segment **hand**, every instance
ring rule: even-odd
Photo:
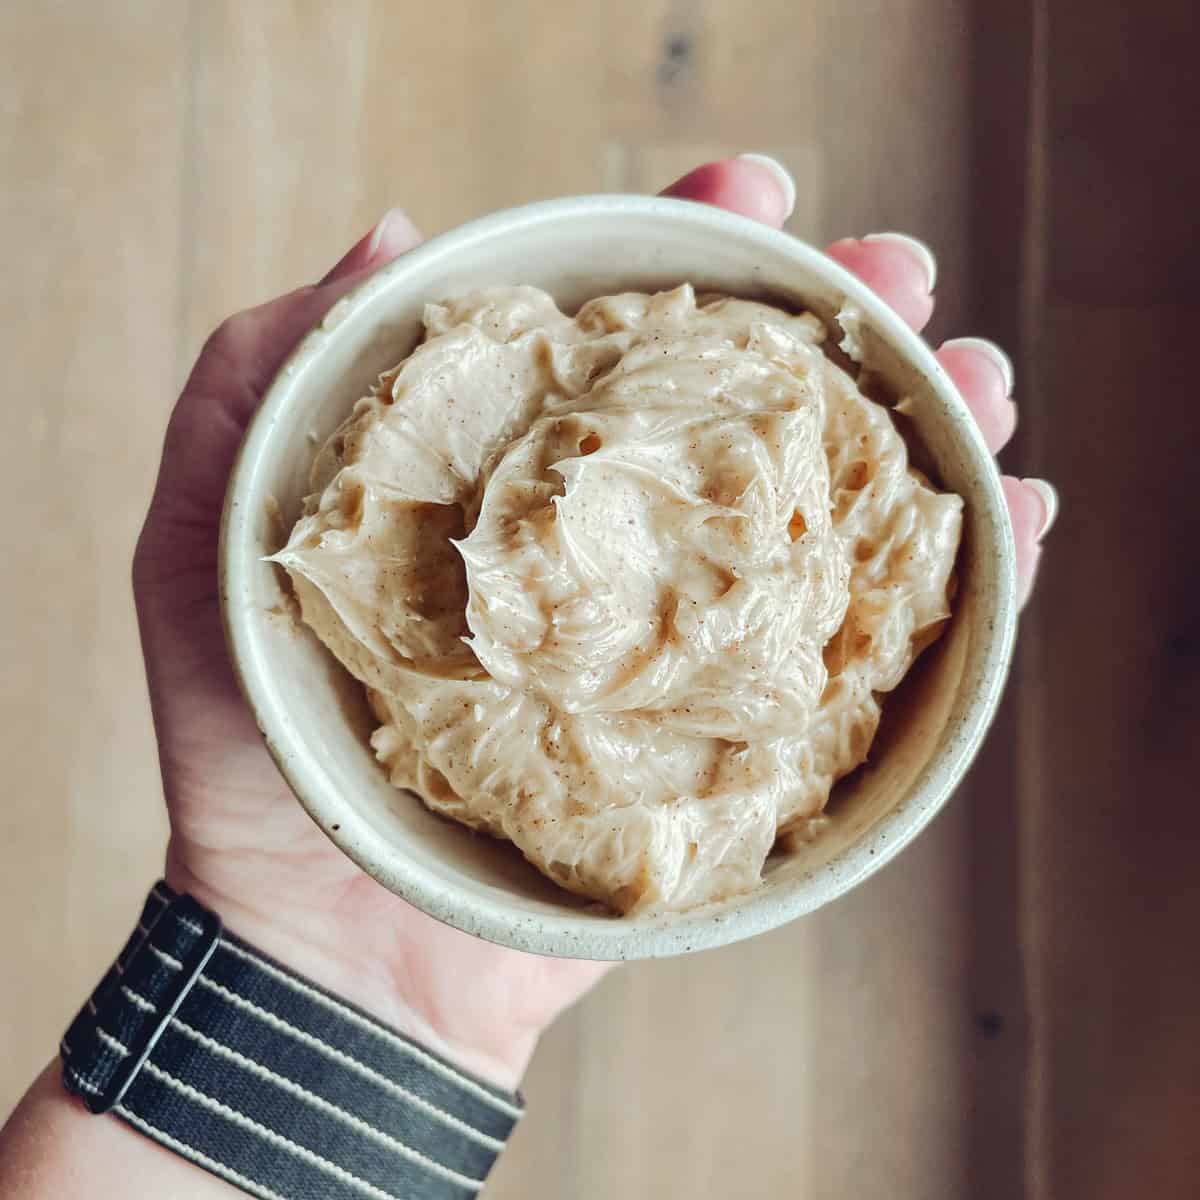
[[[172,414],[153,500],[135,554],[133,580],[171,829],[166,868],[168,881],[218,911],[229,927],[280,960],[484,1077],[512,1089],[521,1076],[541,1030],[604,973],[605,964],[535,957],[495,946],[439,924],[374,883],[333,845],[295,802],[267,754],[228,665],[219,618],[216,567],[218,524],[226,482],[242,434],[273,374],[295,344],[337,299],[371,271],[418,244],[421,235],[397,211],[351,249],[322,281],[228,319],[208,341]],[[922,328],[932,312],[932,266],[912,243],[889,237],[835,242],[828,252],[864,279],[915,328]],[[787,217],[788,201],[777,174],[757,161],[729,160],[700,167],[668,189],[669,194],[717,204],[778,226]],[[977,418],[993,451],[1005,443],[1016,422],[1003,356],[985,344],[960,340],[937,352]],[[1039,533],[1049,524],[1052,492],[1008,479],[1005,484],[1017,534],[1023,594],[1033,581]]]

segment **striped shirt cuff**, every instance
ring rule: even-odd
[[[143,1133],[250,1194],[275,1200],[321,1196],[322,1200],[438,1200],[476,1195],[523,1109],[520,1098],[481,1081],[223,931],[213,914],[159,882],[148,898],[136,931],[68,1030],[60,1046],[66,1087],[96,1113],[110,1110]]]

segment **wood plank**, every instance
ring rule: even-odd
[[[1200,889],[1193,853],[1200,827],[1192,786],[1200,761],[1194,737],[1198,719],[1196,589],[1200,576],[1200,517],[1192,493],[1200,425],[1187,347],[1200,307],[1194,240],[1200,181],[1193,155],[1179,153],[1200,130],[1200,90],[1189,51],[1200,29],[1196,6],[1174,0],[1148,0],[1132,21],[1127,12],[1065,0],[1041,0],[1037,8],[1043,45],[1038,228],[1042,269],[1027,298],[1035,401],[1029,426],[1029,466],[1058,480],[1064,504],[1026,631],[1021,728],[1023,867],[1036,1056],[1031,1196],[1113,1198],[1145,1194],[1168,1199],[1194,1195],[1200,1155],[1194,1133],[1200,1114],[1200,1053],[1194,1031],[1200,983],[1195,927]]]
[[[0,444],[5,520],[0,756],[6,764],[5,800],[0,815],[5,860],[0,879],[0,953],[6,965],[0,1022],[0,1108],[7,1109],[54,1050],[62,1029],[123,939],[161,853],[164,824],[128,580],[131,553],[152,483],[163,426],[176,383],[183,36],[176,5],[99,3],[85,8],[15,5],[0,10],[1,106],[13,118],[0,124],[0,214],[7,282],[0,299],[0,357],[10,365],[6,436]]]
[[[965,1050],[971,1112],[965,1194],[976,1200],[1004,1200],[1028,1194],[1027,1158],[1032,1151],[1029,1107],[1031,1042],[1022,917],[1018,739],[1021,708],[1026,702],[1027,679],[1018,655],[1002,707],[974,770],[968,854],[970,925],[967,943],[970,1031]],[[1017,374],[1016,398],[1023,414],[1014,440],[1001,456],[1002,469],[1020,474],[1032,462],[1029,432],[1039,421],[1038,397],[1027,374],[1030,358],[1024,319],[1027,281],[1035,275],[1033,246],[1035,190],[1031,183],[1034,160],[1034,17],[1032,0],[1012,0],[1002,5],[980,0],[973,5],[970,74],[972,135],[969,144],[969,327],[1005,347],[1013,357]]]
[[[371,13],[369,4],[356,0],[334,7],[273,4],[201,3],[190,6],[187,124],[182,133],[187,156],[187,185],[183,223],[182,373],[214,326],[226,315],[320,277],[355,239],[375,222],[390,203],[372,204],[360,115],[366,100],[366,71]]]
[[[1022,815],[1031,824],[1029,880],[1040,916],[1032,949],[1038,974],[1038,1042],[1046,1078],[1045,1195],[1085,1195],[1104,1200],[1143,1193],[1165,1198],[1193,1196],[1200,1158],[1194,1133],[1200,1113],[1200,1044],[1194,1034],[1200,987],[1195,921],[1200,907],[1200,879],[1193,860],[1200,824],[1194,793],[1200,650],[1194,598],[1200,579],[1200,523],[1190,465],[1200,432],[1191,364],[1177,352],[1194,327],[1198,309],[1167,306],[1088,308],[1058,302],[1046,311],[1043,388],[1061,414],[1045,422],[1046,453],[1062,475],[1063,511],[1054,544],[1073,550],[1045,560],[1029,653],[1040,684],[1022,733],[1029,743]]]

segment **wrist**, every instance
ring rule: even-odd
[[[307,913],[282,914],[214,886],[187,866],[172,846],[168,852],[163,876],[174,890],[192,895],[200,904],[216,912],[227,929],[290,970],[305,977],[470,1073],[506,1090],[515,1092],[536,1046],[540,1029],[510,1026],[488,1017],[480,1020],[467,1013],[446,1014],[440,1020],[412,1002],[411,995],[421,989],[405,986],[395,964],[415,963],[423,956],[393,939],[388,960],[349,952],[346,939],[338,937],[338,921],[310,920]]]
[[[186,1197],[191,1200],[244,1200],[245,1193],[144,1136],[122,1121],[93,1119],[77,1098],[64,1090],[61,1063],[55,1059],[40,1073],[0,1132],[0,1195],[32,1200],[83,1200],[98,1196],[147,1197]]]
[[[478,1192],[521,1114],[521,1101],[287,966],[238,935],[196,897],[162,881],[151,887],[128,939],[67,1028],[60,1044],[63,1084],[93,1116],[111,1114],[160,1146],[255,1195],[387,1196],[454,1196]],[[259,944],[273,927],[255,922]]]

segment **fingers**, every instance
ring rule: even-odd
[[[859,276],[916,330],[923,328],[933,311],[933,290],[937,275],[936,261],[926,245],[901,233],[872,234],[862,239],[844,239],[829,246],[828,253]],[[981,338],[959,338],[945,343],[936,355],[954,381],[981,428],[987,445],[995,453],[1007,443],[1016,428],[1017,408],[1011,398],[1014,380],[1012,360],[997,344]]]
[[[860,238],[845,238],[830,245],[826,252],[870,286],[888,304],[917,332],[924,328],[933,313],[937,263],[928,245],[901,233],[879,233]],[[716,205],[779,228],[793,208],[796,187],[787,173],[776,161],[752,155],[703,164],[671,185],[662,194]],[[978,423],[991,452],[1000,450],[1012,436],[1017,420],[1017,408],[1012,399],[1014,376],[1012,361],[998,345],[980,338],[961,338],[946,342],[936,353]],[[1053,486],[1041,480],[1020,480],[1006,475],[1003,484],[1012,517],[1016,541],[1019,597],[1023,606],[1031,592],[1041,553],[1040,543],[1057,516],[1058,500]]]
[[[926,245],[904,234],[880,233],[860,239],[846,238],[830,246],[826,252],[869,284],[913,328],[919,330],[928,322],[933,310],[932,292],[936,281],[936,260]],[[792,177],[778,161],[758,154],[704,163],[666,188],[661,194],[714,205],[779,228],[794,209],[796,189]]]
[[[400,208],[393,208],[386,213],[372,230],[357,242],[320,281],[321,286],[368,268],[380,266],[421,243],[423,237],[410,218]]]
[[[1003,476],[1002,483],[1013,526],[1016,549],[1019,604],[1024,607],[1032,591],[1041,555],[1041,541],[1050,530],[1057,516],[1058,499],[1056,490],[1046,481],[1038,479],[1021,480],[1011,476]]]
[[[933,312],[932,290],[936,282],[936,260],[927,245],[905,235],[884,232],[859,239],[844,239],[829,246],[827,253],[863,279],[916,330],[923,328]],[[757,154],[705,163],[666,188],[661,194],[711,204],[780,228],[795,206],[795,182],[778,161]]]
[[[922,243],[905,235],[888,233],[838,241],[826,251],[861,278],[915,330],[922,329],[932,314],[937,271],[932,252]],[[988,448],[995,454],[1010,440],[1017,424],[1017,407],[1012,398],[1014,371],[1011,359],[998,345],[985,339],[972,337],[949,340],[935,354],[950,376],[979,425]],[[1031,594],[1041,554],[1041,543],[1057,516],[1058,498],[1053,486],[1041,480],[1021,480],[1004,476],[1003,484],[1013,523],[1016,546],[1019,603],[1023,606]]]
[[[936,282],[936,263],[927,246],[902,234],[879,234],[860,239],[845,239],[832,245],[827,252],[863,279],[916,330],[922,329],[933,312],[933,288]],[[1014,370],[1010,357],[993,341],[972,337],[949,340],[935,353],[978,423],[989,450],[996,453],[1010,440],[1017,423],[1017,405],[1013,402]],[[1041,480],[1022,481],[1005,476],[1004,487],[1012,517],[1016,541],[1019,601],[1023,607],[1031,592],[1041,554],[1040,541],[1049,530],[1057,513],[1057,494],[1051,485]]]
[[[994,453],[1000,450],[1011,437],[1017,421],[1017,409],[1011,398],[1013,383],[1013,365],[1007,354],[992,342],[978,338],[960,338],[945,343],[935,354],[954,382],[979,425],[989,449]],[[1026,605],[1033,588],[1042,551],[1041,542],[1054,524],[1058,511],[1058,495],[1052,484],[1040,479],[1021,479],[1004,475],[1002,482],[1012,522],[1016,549],[1019,606]]]
[[[696,168],[665,189],[660,194],[708,204],[746,216],[777,228],[781,227],[793,210],[795,202],[795,183],[782,164],[765,156],[749,155],[707,163]]]
[[[860,238],[845,238],[828,246],[826,253],[863,280],[915,330],[920,331],[928,322],[934,309],[933,290],[936,280],[936,260],[926,245],[906,235],[887,233]]]
[[[935,355],[954,382],[980,427],[987,445],[993,453],[999,451],[1011,437],[1017,424],[1017,407],[1011,398],[1014,376],[1012,363],[1007,354],[996,344],[981,338],[960,338],[945,342]]]

